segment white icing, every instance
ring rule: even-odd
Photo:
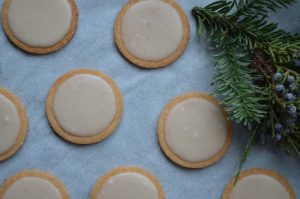
[[[3,199],[62,199],[62,197],[59,191],[53,184],[46,180],[40,178],[32,177],[24,177],[12,184],[6,191],[3,196]]]
[[[166,122],[165,131],[165,136],[166,142],[170,149],[181,158],[189,162],[194,162],[205,161],[218,153],[225,144],[227,136],[227,122],[221,110],[215,105],[206,100],[198,98],[190,98],[178,104],[170,111]]]
[[[159,195],[158,191],[154,184],[146,177],[140,174],[131,172],[127,172],[129,173],[124,173],[116,175],[108,179],[101,189],[97,195],[97,199],[158,199]]]
[[[0,94],[0,155],[6,152],[15,144],[19,134],[20,128],[20,120],[18,112],[15,106],[9,99],[4,96]]]
[[[252,175],[241,179],[236,185],[233,189],[231,195],[230,194],[230,199],[290,199],[290,195],[284,186],[279,182],[273,178],[266,175],[258,174],[256,175]]]
[[[47,47],[51,46],[55,44],[63,38],[69,30],[71,24],[72,16],[72,12],[70,4],[68,0],[11,0],[8,11],[8,20],[9,26],[14,35],[20,40],[28,45],[35,47]]]
[[[145,0],[147,1],[142,1],[135,4],[129,8],[123,17],[121,24],[121,36],[127,50],[140,59],[151,61],[158,61],[167,57],[176,51],[179,46],[183,36],[183,24],[179,15],[175,8],[168,4],[159,0]]]
[[[56,118],[59,124],[64,130],[73,135],[80,136],[90,136],[98,134],[106,128],[110,124],[114,117],[116,112],[116,101],[113,90],[107,82],[98,76],[86,74],[80,74],[72,77],[63,82],[58,88],[56,94],[54,95],[53,110]]]

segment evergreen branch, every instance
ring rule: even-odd
[[[234,2],[232,1],[220,0],[215,2],[214,2],[208,5],[203,9],[208,10],[210,10],[218,13],[224,15],[228,14],[232,9],[234,6]]]
[[[242,122],[249,127],[254,126],[254,131],[249,140],[243,153],[237,173],[235,181],[237,181],[241,170],[249,155],[256,138],[263,141],[268,140],[283,148],[288,156],[294,151],[300,158],[300,75],[296,72],[288,68],[300,66],[300,35],[291,33],[279,28],[277,24],[268,22],[268,11],[272,9],[275,13],[276,9],[286,7],[296,1],[294,0],[219,0],[203,8],[195,6],[192,12],[197,21],[198,29],[198,34],[202,35],[205,31],[212,47],[215,51],[214,58],[216,73],[214,80],[217,86],[216,93],[222,96],[225,109],[230,117],[238,123]],[[236,12],[232,11],[236,8]]]
[[[255,142],[255,138],[257,134],[259,127],[259,125],[257,125],[249,140],[248,141],[248,142],[245,148],[242,156],[240,162],[237,173],[235,179],[234,184],[236,184],[236,182],[237,182],[240,175],[241,170],[247,159],[250,154],[250,153]]]
[[[213,45],[217,45],[222,46],[229,36],[233,37],[239,42],[245,42],[246,45],[250,47],[250,49],[255,49],[257,46],[257,41],[252,38],[257,38],[257,33],[253,30],[258,28],[251,28],[258,26],[253,20],[245,19],[244,22],[246,23],[248,20],[248,26],[241,26],[236,22],[232,20],[228,17],[209,9],[198,7],[193,8],[193,13],[197,20],[198,28],[198,34],[201,35],[206,31],[208,37],[212,39]]]
[[[222,46],[224,41],[229,36],[238,42],[241,43],[244,48],[250,51],[259,50],[264,52],[276,63],[289,63],[299,56],[300,48],[300,35],[298,34],[293,35],[286,31],[278,28],[278,25],[273,23],[268,23],[264,17],[257,19],[257,16],[248,16],[238,21],[234,20],[229,16],[215,12],[214,10],[198,7],[194,7],[193,13],[197,20],[198,26],[198,33],[202,34],[205,30],[215,45]]]
[[[238,0],[234,0],[234,3],[237,8],[237,11],[231,16],[237,17],[241,17],[239,16],[243,15],[261,16],[267,16],[268,11],[271,10],[276,13],[276,9],[285,8],[290,5],[296,2],[296,0]]]
[[[219,53],[214,55],[214,59],[215,63],[216,73],[214,81],[217,83],[217,88],[216,93],[223,97],[222,103],[223,102],[225,109],[229,114],[229,116],[233,119],[238,123],[242,122],[246,125],[253,123],[260,123],[260,120],[265,117],[266,113],[267,106],[263,105],[266,100],[267,92],[260,87],[254,84],[254,81],[259,77],[255,75],[255,70],[249,68],[251,61],[247,57],[236,44],[229,40],[223,47],[218,48]]]
[[[299,56],[300,48],[300,35],[298,34],[292,35],[288,32],[284,30],[280,29],[277,28],[277,24],[270,23],[258,29],[258,35],[257,39],[261,37],[261,47],[267,55],[269,55],[272,60],[276,63],[287,63],[291,62]]]

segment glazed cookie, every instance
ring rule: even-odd
[[[78,11],[74,0],[4,0],[2,12],[2,22],[4,30],[10,40],[18,47],[27,52],[35,54],[44,54],[53,52],[58,50],[67,44],[72,38],[76,31],[78,20]]]
[[[123,101],[121,93],[119,89],[111,78],[100,72],[95,70],[85,69],[78,69],[69,72],[60,77],[53,85],[48,94],[46,105],[46,109],[49,122],[57,134],[68,141],[79,144],[90,144],[98,142],[109,136],[116,128],[121,118],[123,107]]]
[[[175,61],[183,52],[188,44],[189,36],[189,24],[188,19],[181,7],[177,4],[175,0],[129,0],[127,4],[122,9],[118,15],[115,25],[115,42],[121,53],[131,62],[141,67],[148,68],[158,68],[166,66]]]
[[[3,186],[2,190],[0,190],[0,199],[32,199],[37,198],[60,199],[69,199],[70,197],[68,192],[63,184],[55,177],[43,172],[35,170],[31,170],[27,171],[24,171],[17,174],[16,175],[5,180]]]
[[[0,88],[0,161],[4,160],[10,157],[17,152],[22,145],[25,139],[27,132],[27,119],[26,112],[23,106],[17,97],[9,91],[3,88]]]
[[[259,199],[296,199],[296,196],[292,188],[286,179],[278,174],[270,170],[260,169],[252,169],[242,172],[236,185],[234,186],[235,176],[227,186],[223,194],[222,199],[254,199],[252,198]]]
[[[92,190],[91,194],[90,199],[121,199],[119,198],[126,199],[165,199],[165,194],[162,187],[156,177],[144,170],[136,167],[120,167],[109,172],[103,176],[97,181]]]
[[[230,121],[228,120],[225,112],[216,99],[209,95],[201,93],[187,93],[172,100],[164,109],[161,114],[158,126],[158,137],[160,145],[164,153],[174,162],[186,168],[201,168],[206,167],[218,161],[226,152],[231,142],[232,136],[232,126]]]

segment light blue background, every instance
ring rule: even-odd
[[[21,150],[14,156],[8,160],[0,163],[0,182],[21,170],[34,168],[49,172],[59,177],[66,185],[73,199],[86,199],[97,178],[111,169],[123,165],[134,165],[142,167],[156,175],[162,183],[168,199],[218,199],[227,183],[235,173],[245,144],[250,135],[240,128],[235,128],[233,143],[224,158],[216,164],[208,168],[196,170],[189,170],[178,167],[168,160],[160,150],[157,140],[156,131],[157,122],[161,109],[174,97],[188,91],[213,92],[211,84],[214,71],[207,48],[204,42],[196,37],[195,22],[190,13],[193,6],[197,4],[203,6],[213,0],[178,0],[190,18],[191,36],[189,45],[185,52],[178,61],[168,67],[157,70],[146,70],[140,69],[127,62],[119,53],[114,44],[113,35],[113,25],[117,14],[127,0],[77,0],[80,15],[78,29],[74,38],[66,47],[54,54],[39,56],[27,54],[16,48],[8,41],[2,29],[0,29],[0,58],[2,70],[0,74],[0,85],[9,89],[19,96],[27,109],[29,120],[29,127],[28,136]],[[88,146],[77,146],[64,141],[53,133],[47,121],[45,114],[45,100],[48,91],[54,81],[65,72],[78,67],[84,67],[97,69],[111,76],[119,86],[124,96],[124,113],[119,128],[107,139],[100,143]],[[298,196],[300,196],[300,160],[295,157],[289,158],[280,150],[272,146],[263,146],[257,145],[253,150],[244,168],[258,167],[272,169],[280,173],[290,181]],[[281,27],[300,32],[300,0],[299,2],[288,10],[281,11],[272,18],[281,22]]]

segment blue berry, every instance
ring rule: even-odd
[[[275,89],[274,89],[276,93],[276,94],[280,96],[284,94],[285,90],[285,89],[284,85],[280,84],[276,85]]]
[[[277,141],[279,141],[283,138],[282,137],[280,133],[276,133],[275,137]]]
[[[278,72],[273,75],[273,79],[275,82],[279,82],[282,78],[283,77],[282,73]]]
[[[297,110],[297,109],[293,104],[292,106],[288,106],[287,109],[288,114],[291,116],[296,116]]]
[[[276,132],[280,132],[283,128],[282,124],[280,123],[276,123],[275,126],[275,130]]]
[[[291,102],[295,101],[295,96],[291,93],[286,93],[284,97],[285,100]]]
[[[287,80],[288,83],[291,84],[295,83],[295,77],[291,75],[288,75]]]
[[[295,61],[294,59],[294,63],[295,67],[300,67],[300,59],[296,59]]]

